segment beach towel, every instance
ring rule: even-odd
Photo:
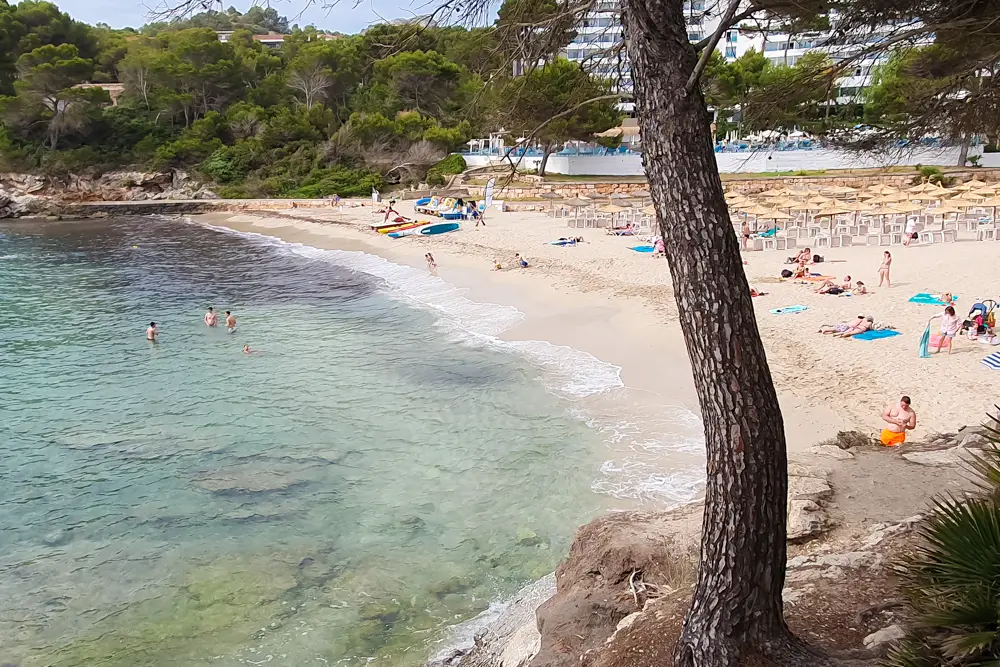
[[[1000,352],[994,352],[989,355],[983,359],[982,363],[989,368],[995,370],[1000,370]]]
[[[808,310],[807,306],[797,305],[793,305],[787,307],[771,309],[769,312],[772,314],[793,314],[802,312]]]
[[[930,325],[927,325],[921,337],[919,344],[919,354],[920,358],[929,358],[930,356],[929,350],[930,334]]]
[[[815,282],[836,281],[836,276],[820,275],[809,275],[811,276],[801,278],[801,280],[809,282]]]
[[[901,335],[900,332],[892,330],[887,330],[871,331],[872,330],[850,337],[855,340],[864,340],[866,341],[882,339]]]
[[[936,297],[928,293],[918,293],[909,299],[909,302],[924,305],[929,305],[946,306],[951,304],[958,300],[958,296],[954,294],[952,303],[941,301]]]
[[[551,245],[558,246],[575,246],[577,242],[574,240],[559,240],[553,241],[547,242]]]
[[[654,246],[650,245],[641,245],[639,246],[630,247],[629,249],[636,252],[645,253],[652,253],[654,250]]]

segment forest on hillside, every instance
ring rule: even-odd
[[[510,131],[528,131],[578,102],[606,93],[610,82],[594,79],[577,66],[557,58],[509,86],[488,86],[483,82],[503,70],[503,56],[488,29],[379,24],[358,35],[343,35],[294,26],[272,9],[202,13],[185,20],[121,30],[78,23],[52,3],[26,0],[16,5],[0,2],[0,170],[52,173],[93,173],[125,167],[159,170],[188,169],[213,182],[217,193],[227,197],[311,197],[364,194],[384,183],[443,182],[446,174],[461,171],[464,161],[448,154],[505,123]],[[612,100],[585,105],[534,136],[550,152],[571,139],[586,139],[619,123],[619,114]],[[277,32],[286,35],[279,49],[264,45],[253,36]],[[113,107],[108,91],[89,83],[120,83],[125,87]],[[232,31],[224,42],[216,31]]]

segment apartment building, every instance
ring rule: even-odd
[[[616,81],[620,92],[630,94],[633,88],[627,57],[621,49],[622,31],[616,2],[602,2],[578,25],[576,38],[566,47],[566,56],[569,60],[585,64],[589,69]],[[793,65],[805,54],[817,50],[825,52],[836,61],[853,56],[860,50],[885,38],[877,31],[863,43],[836,43],[828,32],[809,35],[764,34],[731,28],[724,34],[717,47],[727,60],[733,61],[752,49],[762,52],[771,63]],[[846,75],[840,80],[836,97],[838,103],[847,103],[859,99],[862,89],[871,83],[872,75],[876,67],[885,61],[886,56],[873,54],[852,64]],[[688,38],[695,43],[714,33],[720,23],[717,14],[720,10],[716,2],[701,0],[685,0],[684,5],[688,27]],[[634,104],[625,100],[622,104],[623,111],[630,114],[634,111]]]

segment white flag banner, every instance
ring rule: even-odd
[[[492,177],[488,182],[485,189],[485,208],[488,208],[492,205],[493,201],[494,192],[496,179]]]

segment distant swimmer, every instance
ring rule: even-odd
[[[157,342],[158,330],[155,322],[150,322],[150,324],[146,331],[146,339],[152,342]]]
[[[237,321],[236,317],[235,317],[229,310],[225,311],[226,318],[225,319],[228,333],[233,333],[236,331]]]
[[[244,354],[250,354],[256,352],[256,350],[251,349],[251,348],[248,343],[243,346],[243,350],[242,350]]]
[[[217,327],[217,315],[214,311],[213,307],[209,307],[207,312],[204,317],[205,324],[210,327]]]

